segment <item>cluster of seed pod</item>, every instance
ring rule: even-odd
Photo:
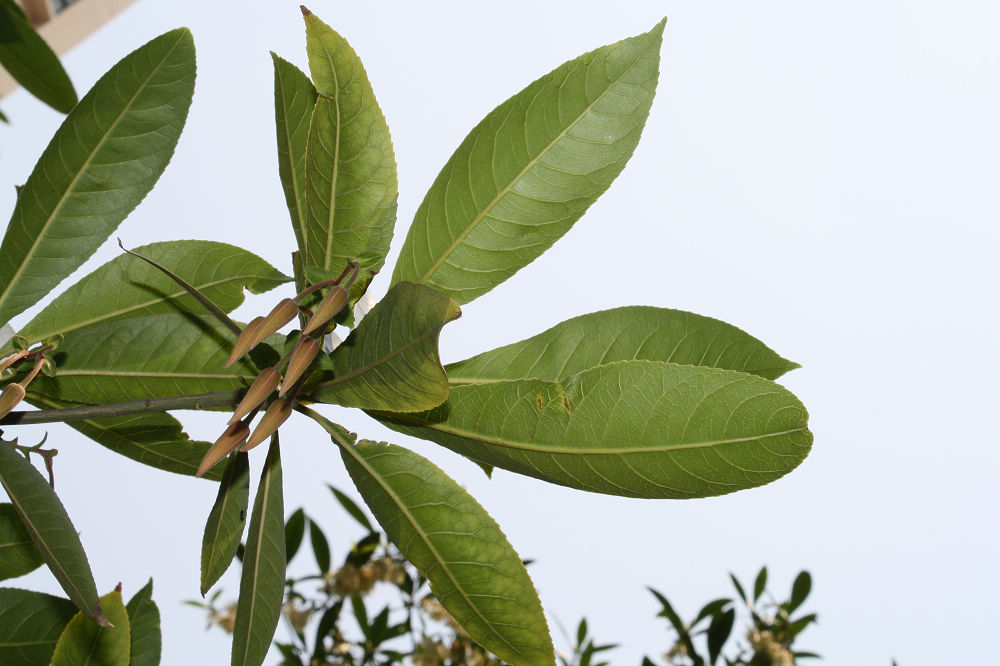
[[[27,386],[43,368],[47,362],[44,353],[50,348],[46,346],[32,350],[24,349],[9,357],[0,361],[0,376],[16,363],[32,358],[36,359],[35,365],[27,376],[19,382],[12,382],[6,385],[0,393],[0,419],[9,413],[24,399]]]
[[[348,302],[350,289],[357,276],[359,268],[357,263],[352,263],[337,279],[312,285],[293,298],[285,298],[276,305],[268,315],[257,317],[249,322],[238,337],[225,366],[232,366],[268,337],[293,320],[302,308],[301,301],[311,293],[328,286],[330,290],[312,312],[301,332],[301,337],[292,350],[275,365],[261,371],[235,409],[227,428],[205,455],[195,476],[201,476],[237,448],[247,452],[271,436],[291,415],[295,397],[309,369],[322,347],[322,338],[332,320]],[[251,432],[250,423],[260,408],[270,401],[256,427]]]

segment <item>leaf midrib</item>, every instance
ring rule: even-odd
[[[586,114],[614,88],[618,85],[621,81],[646,54],[652,46],[648,45],[623,72],[620,76],[608,85],[606,89],[584,108],[578,116],[561,131],[558,135],[533,158],[526,165],[508,184],[504,186],[490,202],[482,209],[439,257],[416,282],[425,284],[429,279],[464,240],[499,202],[510,193],[515,185],[558,143],[567,135],[569,131],[579,123]],[[654,44],[658,40],[652,40]]]
[[[368,372],[375,368],[388,362],[404,353],[413,347],[424,341],[430,336],[441,329],[440,327],[432,331],[427,331],[404,345],[395,349],[386,356],[382,356],[375,360],[347,374],[336,377],[328,381],[316,386],[314,390],[318,390],[333,387],[339,384],[355,378]]]
[[[104,146],[108,137],[131,109],[137,98],[146,91],[150,80],[159,73],[164,63],[174,52],[181,40],[179,36],[175,42],[149,74],[121,112],[114,120],[95,146],[83,164],[64,191],[59,200],[37,235],[28,252],[24,253],[24,258],[0,296],[0,310],[2,310],[9,297],[11,287],[18,283],[23,272],[34,256],[38,246],[45,238],[49,229],[57,217],[58,213],[84,173]],[[22,221],[20,225],[23,230],[28,231]],[[15,208],[15,213],[22,208],[19,206]]]

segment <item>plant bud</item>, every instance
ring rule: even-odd
[[[343,287],[339,285],[335,285],[326,295],[317,307],[303,330],[303,335],[306,335],[324,326],[347,304],[349,297],[348,291]]]
[[[321,346],[320,340],[315,338],[302,337],[292,352],[279,395],[283,397],[292,386],[302,377],[314,360]]]
[[[248,390],[234,412],[228,423],[232,424],[240,420],[264,402],[277,387],[281,379],[281,375],[272,367],[262,371]]]
[[[256,338],[254,346],[262,341],[268,336],[274,333],[294,319],[298,313],[299,309],[297,302],[291,298],[285,298],[277,304],[265,318],[256,333]]]
[[[231,353],[225,365],[229,367],[248,353],[258,343],[255,340],[257,333],[263,322],[264,318],[259,316],[249,322],[238,337],[234,345]]]
[[[245,441],[250,434],[249,426],[244,422],[240,421],[229,426],[210,448],[202,460],[196,473],[197,478],[201,476]]]
[[[258,445],[273,434],[290,416],[292,411],[292,402],[284,399],[276,399],[269,407],[244,446],[242,447],[241,451],[247,451]]]
[[[22,401],[25,396],[25,389],[21,384],[15,383],[11,383],[5,387],[0,395],[0,419],[9,413]]]

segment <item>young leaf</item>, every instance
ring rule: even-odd
[[[168,413],[146,413],[107,418],[78,420],[67,422],[69,426],[110,450],[143,464],[166,471],[193,477],[212,443],[192,440],[183,430],[181,423]],[[56,400],[30,392],[26,399],[31,404],[41,408],[55,409],[80,406],[80,403]],[[202,478],[215,481],[222,479],[222,467],[215,467],[204,474]]]
[[[158,666],[160,661],[162,642],[160,626],[160,615],[157,605],[151,600],[153,583],[151,578],[145,587],[136,593],[126,606],[129,620],[130,632],[130,659],[129,666]]]
[[[290,562],[299,549],[303,540],[306,518],[303,509],[299,508],[289,517],[285,524],[285,539],[286,561]]]
[[[278,437],[276,433],[272,438],[259,483],[251,517],[243,565],[233,636],[232,666],[261,666],[266,656],[279,620],[284,590],[286,557],[284,536],[282,474]]]
[[[31,25],[24,12],[15,0],[0,0],[0,64],[20,85],[37,98],[61,113],[69,113],[77,103],[77,96],[71,81],[55,53]]]
[[[635,149],[652,102],[658,75],[659,54],[664,21],[647,33],[592,51],[568,62],[534,82],[492,111],[472,130],[443,168],[417,211],[393,273],[393,282],[410,281],[438,288],[463,305],[492,289],[542,254],[574,224],[622,170]]]
[[[745,603],[749,601],[743,587],[739,580],[736,578],[734,574],[730,573],[729,576],[736,590],[740,597]]]
[[[677,310],[640,306],[629,306],[584,315],[567,320],[533,337],[445,366],[451,385],[526,378],[560,381],[595,366],[622,360],[649,360],[736,370],[773,380],[799,365],[779,356],[760,341],[735,327],[715,319]]]
[[[110,622],[110,626],[100,626],[95,624],[82,612],[77,613],[68,624],[59,638],[52,657],[51,666],[130,666],[131,633],[128,614],[119,589],[101,597],[100,601]]]
[[[317,97],[317,92],[308,77],[295,66],[271,52],[274,68],[275,110],[279,172],[298,248],[304,249],[306,232],[303,217],[305,210],[305,159],[310,120]]]
[[[732,371],[648,361],[621,361],[589,369],[560,383],[535,380],[517,380],[454,387],[447,402],[432,411],[413,414],[373,414],[392,429],[439,443],[469,458],[543,480],[593,492],[647,498],[687,498],[719,495],[769,483],[794,469],[809,453],[812,437],[807,428],[807,413],[799,401],[783,387],[758,377]]]
[[[808,596],[811,590],[812,581],[809,571],[801,571],[794,580],[788,609],[789,615],[799,608]]]
[[[249,360],[243,360],[226,369],[225,364],[233,339],[232,333],[212,318],[175,313],[143,316],[98,323],[66,334],[56,356],[57,373],[54,377],[38,376],[29,387],[29,396],[91,404],[177,396],[240,389],[251,384],[258,373]]]
[[[244,452],[230,457],[224,473],[215,502],[208,517],[203,538],[201,556],[201,593],[203,597],[230,566],[243,536],[249,499],[250,472],[248,455]]]
[[[9,588],[0,588],[0,662],[6,666],[33,666],[50,663],[58,638],[78,610],[72,601],[38,592]]]
[[[329,489],[334,495],[337,500],[347,513],[369,532],[375,531],[367,517],[357,504],[349,497],[339,490],[331,485],[327,484]]]
[[[721,613],[714,615],[707,631],[707,645],[709,653],[709,664],[714,666],[720,655],[722,650],[732,631],[735,619],[735,609],[730,609]]]
[[[328,275],[334,275],[351,261],[359,261],[363,272],[369,276],[382,267],[395,223],[397,191],[396,164],[389,130],[360,59],[345,39],[306,9],[305,21],[310,73],[319,96],[313,108],[308,135],[305,162],[305,257],[307,266],[317,267]]]
[[[310,539],[315,559],[317,563],[320,573],[324,573],[330,571],[330,563],[331,557],[328,542],[323,532],[313,519],[309,520]]]
[[[105,264],[80,280],[55,299],[18,333],[32,343],[70,332],[105,321],[157,314],[187,312],[198,315],[205,314],[185,290],[160,271],[135,257],[123,254]],[[243,287],[256,294],[264,293],[290,280],[259,257],[245,250],[228,244],[206,241],[173,241],[156,243],[137,248],[133,250],[167,267],[209,298],[225,312],[230,312],[244,302]]]
[[[44,151],[18,197],[0,252],[0,322],[6,322],[36,302],[81,265],[150,191],[171,158],[190,106],[195,76],[195,53],[191,33],[184,27],[161,35],[127,56],[106,73],[71,112]]]
[[[349,472],[363,498],[390,538],[430,582],[432,591],[448,612],[476,642],[514,666],[534,666],[554,663],[554,654],[544,615],[534,587],[520,558],[507,541],[497,524],[465,490],[432,463],[405,448],[367,441],[354,445],[335,437]]]
[[[761,568],[754,582],[753,601],[756,602],[764,592],[767,580],[767,570],[766,566]]]
[[[32,540],[30,534],[25,528],[14,506],[8,503],[1,503],[0,508],[0,581],[21,576],[31,572],[43,564],[42,557]],[[0,446],[7,446],[1,441]]]
[[[313,398],[320,401],[361,408],[405,412],[429,409],[442,403],[448,397],[448,378],[438,356],[438,340],[441,327],[461,315],[460,309],[448,296],[427,287],[400,282],[381,300],[331,356],[335,378],[318,385],[312,393]]]
[[[77,532],[60,501],[46,479],[26,460],[8,444],[0,442],[0,481],[36,547],[55,578],[79,610],[96,623],[106,626],[108,621],[102,611],[91,569]]]

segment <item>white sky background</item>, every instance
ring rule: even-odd
[[[350,3],[315,0],[310,8],[344,35],[361,55],[392,131],[400,173],[399,224],[388,266],[392,266],[415,208],[447,157],[481,117],[528,82],[585,51],[644,31],[668,14],[657,97],[636,155],[616,183],[550,252],[465,310],[441,337],[446,362],[530,336],[572,316],[629,303],[686,309],[737,325],[804,367],[781,379],[810,409],[814,451],[797,471],[770,486],[710,500],[638,501],[588,494],[497,471],[491,482],[475,466],[444,449],[392,433],[358,413],[328,408],[326,413],[364,435],[411,446],[453,474],[496,518],[522,556],[537,560],[530,570],[548,615],[571,627],[585,614],[597,639],[624,644],[609,655],[617,666],[657,657],[671,645],[648,584],[664,592],[687,619],[707,600],[732,593],[727,571],[749,580],[762,564],[770,565],[774,590],[783,594],[800,568],[814,573],[814,593],[805,609],[820,612],[821,625],[804,633],[800,646],[821,653],[828,664],[980,663],[997,620],[998,581],[996,388],[998,201],[1000,9],[988,2],[665,2]],[[194,32],[199,61],[195,100],[174,160],[153,192],[117,232],[129,247],[160,240],[195,238],[240,243],[290,274],[291,229],[277,175],[270,48],[305,69],[304,33],[297,3],[220,3],[142,0],[64,59],[79,94],[129,51],[168,29],[187,24]],[[56,485],[81,534],[102,592],[123,581],[129,597],[152,575],[163,618],[165,664],[226,664],[230,640],[179,600],[197,597],[200,535],[215,494],[214,484],[153,470],[111,453],[63,426],[52,425],[48,443],[59,448]],[[334,447],[317,427],[298,417],[282,430],[287,512],[302,504],[323,524],[338,562],[359,533],[325,489],[325,482],[353,491]],[[13,209],[13,183],[22,183],[62,118],[19,90],[0,103],[13,124],[0,129],[0,210]],[[182,414],[191,435],[213,441],[226,420],[218,415]],[[44,569],[12,584],[59,593]],[[237,312],[248,319],[286,293],[275,291]],[[118,254],[112,240],[81,271],[80,276]],[[239,585],[233,570],[221,582],[230,597]],[[389,269],[372,287],[380,298],[387,287]],[[40,429],[18,431],[24,443],[42,437]],[[312,556],[307,551],[296,558],[303,573]],[[251,457],[255,475],[264,453]],[[567,644],[553,624],[557,647]]]

